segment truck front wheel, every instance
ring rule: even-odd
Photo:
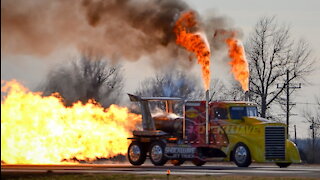
[[[233,154],[232,158],[235,163],[238,167],[248,167],[251,163],[251,155],[249,150],[247,146],[243,143],[238,143],[235,147],[232,154]]]
[[[146,153],[145,149],[141,143],[137,142],[132,142],[129,147],[128,150],[128,156],[129,162],[133,165],[140,165],[144,163],[146,159]]]
[[[290,163],[277,163],[275,164],[281,168],[286,168],[292,164]]]
[[[152,143],[150,147],[149,153],[151,162],[155,165],[157,166],[161,166],[165,164],[167,161],[167,157],[166,159],[164,152],[165,154],[165,145],[164,143],[160,141],[155,141],[157,142]]]
[[[196,158],[192,160],[192,163],[197,166],[201,166],[205,164],[207,162],[205,161],[204,161],[198,158]]]

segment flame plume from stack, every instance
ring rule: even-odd
[[[231,30],[223,30],[219,29],[221,30],[216,30],[216,31],[213,37],[215,41],[221,41],[228,45],[228,53],[231,60],[229,64],[231,67],[231,72],[232,72],[235,79],[240,83],[242,88],[245,92],[249,90],[248,84],[249,86],[249,65],[247,60],[245,54],[244,48],[240,41],[236,38],[236,32],[235,32]]]
[[[2,163],[15,164],[60,164],[72,159],[91,161],[97,158],[107,158],[126,153],[129,142],[127,139],[130,135],[136,124],[141,118],[141,116],[129,112],[127,108],[111,105],[109,109],[105,109],[93,102],[89,102],[86,104],[77,103],[70,107],[65,107],[57,95],[42,97],[40,93],[34,93],[30,92],[16,81],[9,81],[2,88],[2,92],[7,92],[7,95],[1,105],[1,159]]]
[[[249,90],[248,86],[249,80],[249,70],[248,63],[245,56],[245,52],[243,46],[235,39],[231,37],[226,40],[227,45],[228,43],[229,49],[229,56],[232,60],[232,61],[228,63],[232,66],[231,70],[233,74],[235,79],[240,82],[241,86],[244,91],[248,91]]]
[[[188,50],[188,51],[193,52],[196,56],[198,60],[198,63],[201,65],[202,69],[202,75],[204,82],[205,89],[207,90],[209,89],[210,81],[210,51],[208,43],[205,35],[196,30],[196,31],[193,29],[197,29],[198,23],[197,24],[195,13],[192,11],[187,11],[189,12],[182,13],[179,18],[176,22],[175,26],[174,31],[176,34],[176,42],[177,44],[182,46]]]

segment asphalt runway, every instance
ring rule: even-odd
[[[93,173],[101,173],[106,174],[110,173],[123,174],[125,173],[130,174],[166,174],[168,169],[171,171],[171,175],[202,175],[223,176],[227,175],[232,176],[255,176],[278,177],[305,177],[320,178],[320,165],[292,165],[287,168],[280,168],[272,164],[253,164],[247,168],[240,168],[228,163],[209,163],[200,167],[195,166],[190,163],[187,163],[181,166],[174,166],[170,164],[163,166],[154,166],[148,163],[141,166],[133,166],[126,163],[124,164],[87,164],[65,165],[1,165],[1,176],[22,176],[28,174],[45,174],[50,173],[57,174],[80,173],[78,174]]]

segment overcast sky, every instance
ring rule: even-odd
[[[247,37],[260,17],[265,16],[276,16],[280,23],[285,23],[290,25],[293,37],[298,40],[301,38],[309,42],[313,50],[313,55],[317,60],[317,68],[320,68],[320,9],[320,0],[269,0],[265,1],[253,0],[186,0],[190,7],[196,10],[203,16],[214,13],[219,15],[228,17],[232,22],[234,26],[241,29],[244,35],[243,40]],[[6,56],[1,53],[1,80],[17,79],[22,82],[30,88],[34,89],[43,81],[46,74],[52,65],[65,59],[65,56],[72,56],[75,51],[62,51],[49,57],[50,61],[42,61],[41,59],[30,56]],[[306,105],[300,103],[314,103],[313,99],[315,95],[320,96],[320,71],[318,70],[308,79],[314,84],[310,85],[305,85],[298,91],[297,96],[293,99],[298,103],[293,113],[299,114]],[[143,79],[153,74],[152,68],[145,68],[141,71],[137,72],[135,67],[148,67],[148,61],[140,61],[135,63],[125,63],[126,77],[126,86],[125,91],[132,92]],[[299,127],[298,137],[306,137],[308,134],[307,130],[308,126],[300,116],[296,116],[292,118],[292,124],[297,124]]]

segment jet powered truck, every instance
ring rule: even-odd
[[[201,101],[187,101],[183,99],[174,97],[142,97],[129,94],[130,100],[140,104],[142,116],[142,130],[137,130],[133,131],[133,137],[127,138],[132,141],[128,149],[128,158],[131,164],[135,165],[139,165],[143,164],[148,156],[153,164],[157,166],[163,165],[169,161],[173,164],[177,166],[182,164],[186,161],[191,161],[195,166],[200,166],[209,161],[220,159],[227,161],[232,161],[239,167],[247,167],[253,162],[273,162],[280,167],[287,167],[293,163],[300,163],[301,161],[298,150],[295,144],[287,138],[286,125],[282,123],[278,123],[259,117],[256,104],[250,102],[232,101],[227,101],[209,102],[207,92],[207,100]],[[150,105],[151,103],[162,104],[165,108],[164,113],[151,114]],[[180,116],[174,111],[179,111]]]

